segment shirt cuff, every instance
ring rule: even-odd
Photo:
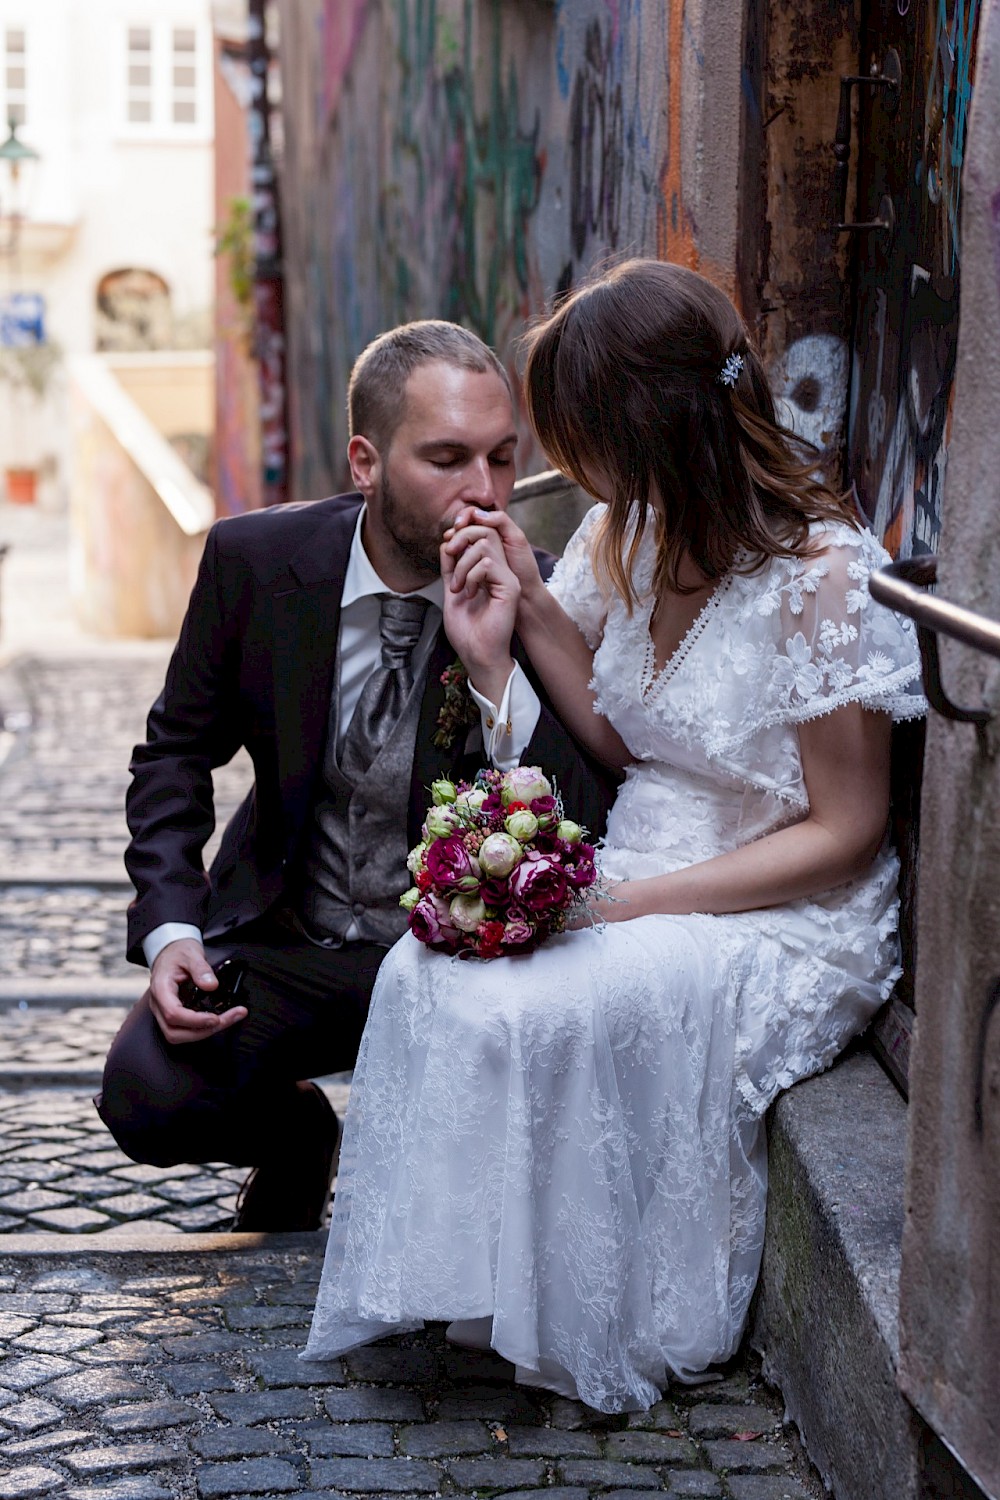
[[[191,924],[175,922],[166,922],[153,929],[143,940],[141,945],[147,966],[151,968],[161,950],[171,942],[182,939],[190,939],[202,944],[202,933],[199,928]]]
[[[535,732],[541,711],[539,699],[519,664],[515,663],[504,690],[500,704],[496,705],[479,693],[470,682],[468,690],[481,711],[483,740],[488,755],[494,767],[500,770],[508,770],[519,764],[520,758]]]

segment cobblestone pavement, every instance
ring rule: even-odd
[[[18,1082],[30,1084],[65,1069],[67,1081],[83,1083],[88,1078],[97,1083],[109,1045],[125,1017],[126,1008],[118,1006],[27,1007],[0,1009],[0,1076],[7,1087],[17,1086]]]
[[[1,885],[2,913],[0,920],[0,978],[31,974],[33,978],[70,977],[110,977],[135,979],[137,994],[141,989],[141,971],[125,960],[126,909],[133,887],[121,883],[107,888],[84,884],[8,883]]]
[[[133,1163],[115,1144],[96,1113],[92,1098],[98,1079],[89,1090],[37,1088],[0,1093],[0,1236],[43,1230],[75,1235],[122,1230],[149,1232],[207,1232],[228,1230],[232,1221],[237,1190],[247,1173],[245,1168],[215,1163],[161,1168]],[[350,1083],[342,1076],[322,1082],[328,1098],[341,1117],[346,1109]]]
[[[648,1496],[725,1497],[729,1500],[818,1500],[822,1493],[791,1433],[782,1429],[781,1397],[761,1383],[752,1362],[712,1385],[674,1389],[652,1411],[627,1418],[602,1418],[576,1403],[514,1386],[511,1367],[493,1355],[457,1351],[444,1342],[442,1325],[364,1348],[328,1363],[300,1362],[323,1251],[319,1237],[298,1236],[226,1253],[131,1253],[67,1257],[0,1254],[0,1495],[6,1500],[53,1494],[76,1500],[160,1500],[287,1495],[302,1500],[348,1496],[495,1496],[524,1500],[537,1493],[549,1500],[641,1500]]]
[[[41,872],[47,877],[74,875],[84,880],[101,870],[123,879],[122,854],[128,836],[123,812],[131,747],[144,738],[146,713],[161,689],[168,653],[165,646],[161,655],[115,656],[90,660],[17,659],[0,672],[0,703],[26,725],[14,734],[0,773],[0,870],[8,875]],[[248,759],[242,755],[215,775],[220,829],[251,781]]]

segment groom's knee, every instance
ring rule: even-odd
[[[193,1138],[192,1112],[198,1113],[198,1100],[204,1089],[196,1069],[183,1056],[182,1049],[168,1048],[149,1008],[147,992],[129,1014],[111,1046],[105,1064],[101,1090],[94,1102],[101,1118],[122,1150],[134,1161],[164,1167],[192,1160],[208,1160],[208,1155],[191,1155],[192,1149],[198,1150],[196,1133]]]

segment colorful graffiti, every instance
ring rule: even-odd
[[[889,241],[866,245],[862,260],[851,450],[860,501],[873,528],[896,557],[936,551],[941,527],[958,340],[960,255],[959,230],[962,173],[974,74],[980,0],[928,0],[925,7],[908,15],[880,40],[896,45],[913,83],[896,120],[873,114],[872,151],[882,173],[879,191],[892,194],[897,228]],[[899,143],[909,128],[919,153],[912,166]]]
[[[282,17],[282,65],[286,145],[283,207],[290,274],[287,304],[293,343],[295,494],[305,496],[331,489],[346,479],[344,394],[350,366],[362,346],[388,325],[418,316],[446,316],[474,328],[514,368],[516,338],[529,317],[609,254],[675,252],[693,264],[694,219],[680,211],[680,88],[672,70],[694,51],[684,31],[685,0],[560,0],[553,6],[540,0],[399,0],[377,6],[363,0],[286,0]],[[671,212],[662,183],[670,184],[678,233],[671,238]],[[522,468],[537,459],[525,432]]]
[[[271,147],[269,85],[270,54],[266,26],[266,0],[248,0],[248,58],[250,77],[250,97],[248,111],[253,216],[255,348],[260,387],[259,410],[261,436],[262,496],[265,506],[288,499],[288,416],[286,382],[281,223],[276,172]]]
[[[925,109],[924,130],[925,155],[917,166],[917,181],[925,180],[927,193],[932,203],[943,203],[949,231],[943,243],[942,274],[954,276],[959,258],[959,206],[969,110],[972,94],[975,47],[980,8],[977,0],[967,5],[955,4],[950,18],[948,0],[937,0],[935,31]]]

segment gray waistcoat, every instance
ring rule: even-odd
[[[385,745],[357,784],[353,786],[342,773],[337,752],[338,736],[339,672],[334,684],[322,771],[305,857],[299,915],[312,937],[343,939],[353,920],[361,940],[391,945],[406,931],[407,915],[398,904],[400,895],[413,883],[405,866],[408,852],[407,820],[414,749],[427,670],[426,652],[415,670],[413,685],[403,711]]]

